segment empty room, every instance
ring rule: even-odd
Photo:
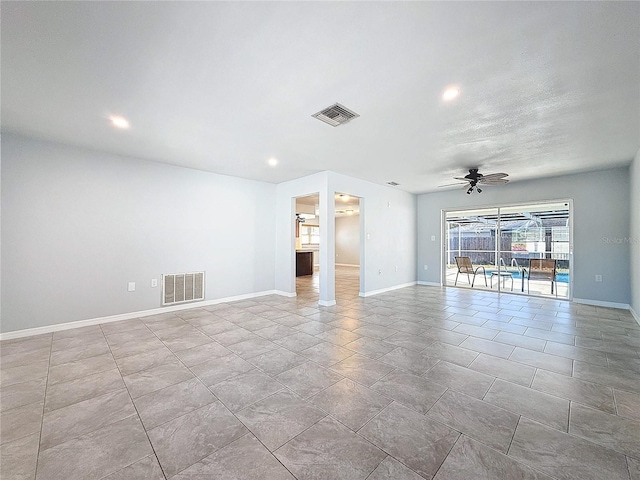
[[[640,2],[220,2],[1,1],[0,476],[3,480],[496,480],[640,480]]]

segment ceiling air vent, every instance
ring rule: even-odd
[[[335,127],[348,122],[354,118],[360,117],[358,116],[360,115],[337,103],[311,116]]]
[[[386,182],[388,185],[393,186],[397,186],[400,184],[393,181],[389,181],[391,182]]]

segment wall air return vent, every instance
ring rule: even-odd
[[[191,273],[163,274],[163,279],[162,305],[164,306],[204,299],[204,272],[189,272]]]
[[[311,116],[335,127],[348,122],[353,119],[358,117],[360,115],[337,103]]]

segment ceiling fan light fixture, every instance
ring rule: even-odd
[[[457,184],[440,185],[439,187],[447,187],[457,185],[459,184],[463,186],[467,194],[471,194],[475,189],[478,193],[482,193],[482,189],[481,186],[503,185],[510,181],[504,177],[508,177],[508,174],[504,173],[494,173],[485,175],[479,172],[477,168],[470,168],[468,174],[463,177],[454,177],[454,179],[461,181]]]

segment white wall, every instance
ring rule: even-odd
[[[629,172],[631,197],[630,226],[631,272],[631,306],[635,313],[637,319],[640,318],[640,151],[639,149],[630,168]]]
[[[333,206],[335,192],[346,192],[360,198],[360,232],[364,239],[360,257],[360,264],[362,272],[361,293],[369,293],[417,281],[416,280],[417,240],[417,211],[415,195],[390,187],[375,184],[329,171],[329,189],[331,193],[331,206]],[[335,258],[335,249],[332,249],[330,258]]]
[[[441,250],[441,209],[523,203],[538,201],[570,198],[574,200],[574,298],[615,303],[629,304],[631,295],[630,276],[630,250],[628,242],[617,243],[605,240],[629,238],[630,188],[628,167],[509,184],[501,186],[484,188],[482,194],[467,195],[460,189],[422,195],[418,196],[418,281],[440,282]],[[603,283],[595,283],[595,274],[603,275]],[[434,234],[436,241],[429,239]],[[428,271],[422,268],[428,264]]]
[[[323,172],[277,185],[276,289],[288,293],[295,293],[294,259],[293,255],[294,235],[294,213],[295,201],[291,198],[319,192],[320,224],[320,304],[329,305],[335,302],[335,228],[334,195],[338,192],[347,192],[360,198],[360,231],[365,239],[360,253],[361,279],[360,292],[367,293],[416,281],[416,199],[415,195],[385,186],[375,184],[332,172]]]
[[[346,216],[336,217],[335,243],[336,253],[336,258],[335,260],[337,264],[360,265],[360,220],[359,215]]]
[[[161,306],[161,287],[150,288],[150,280],[166,273],[202,270],[206,272],[206,300],[274,290],[275,238],[275,185],[236,178],[63,146],[4,133],[2,137],[2,332],[157,308]],[[126,292],[129,281],[136,281],[136,292]]]

